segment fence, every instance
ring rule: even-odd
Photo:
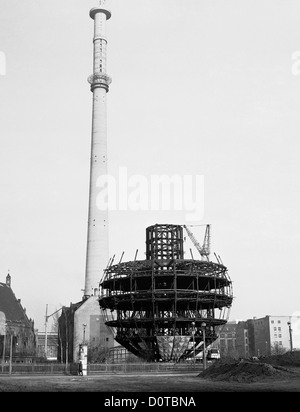
[[[11,368],[11,373],[14,374],[62,374],[67,372],[70,373],[70,364],[66,370],[66,365],[62,364],[51,363],[45,364],[23,363],[12,363]],[[10,367],[9,363],[6,363],[0,367],[0,374],[10,374]]]
[[[155,373],[178,372],[190,372],[202,370],[202,365],[190,363],[166,363],[158,362],[156,363],[131,363],[133,364],[126,363],[110,364],[106,363],[96,364],[88,364],[87,371],[87,375],[92,375],[110,373]],[[77,375],[77,364],[68,364],[68,365],[56,363],[39,364],[13,363],[11,366],[11,374],[41,374],[45,375],[62,374],[66,374]],[[10,374],[10,365],[7,363],[0,367],[0,374]]]

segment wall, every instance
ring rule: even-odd
[[[290,338],[288,322],[291,322],[291,317],[287,316],[269,316],[270,341],[271,349],[273,353],[284,351],[290,351]],[[296,331],[293,329],[294,337]],[[295,343],[295,339],[294,342]]]
[[[114,346],[114,339],[109,329],[104,323],[104,319],[99,304],[98,296],[90,296],[76,311],[74,317],[74,335],[73,358],[74,362],[79,362],[79,345],[85,341],[88,345],[88,362],[96,362],[99,356],[107,349]]]

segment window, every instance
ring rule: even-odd
[[[282,323],[281,322],[281,320],[278,320],[278,324]]]
[[[274,324],[274,320],[272,320],[271,323]]]
[[[274,337],[275,338],[277,338],[277,334],[275,332]]]
[[[276,329],[278,328],[274,327],[274,331],[278,330]]]
[[[282,345],[282,341],[279,341],[279,345],[283,346]]]
[[[278,327],[278,331],[281,331],[281,327]]]
[[[277,336],[280,338],[282,338],[282,335],[280,334]]]

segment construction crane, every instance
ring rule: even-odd
[[[210,225],[208,224],[207,223],[204,239],[202,246],[199,243],[191,231],[187,226],[188,225],[183,225],[189,237],[201,256],[202,260],[205,260],[209,261],[210,249]]]

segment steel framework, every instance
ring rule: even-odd
[[[207,346],[217,338],[215,328],[226,323],[232,302],[232,283],[227,273],[227,269],[223,264],[200,260],[184,259],[183,238],[183,227],[178,225],[155,225],[146,228],[146,260],[137,260],[108,266],[100,286],[101,290],[99,301],[100,306],[111,318],[106,323],[113,331],[116,341],[134,354],[149,361],[161,360],[166,361],[175,361],[190,357],[201,351],[204,335]]]

